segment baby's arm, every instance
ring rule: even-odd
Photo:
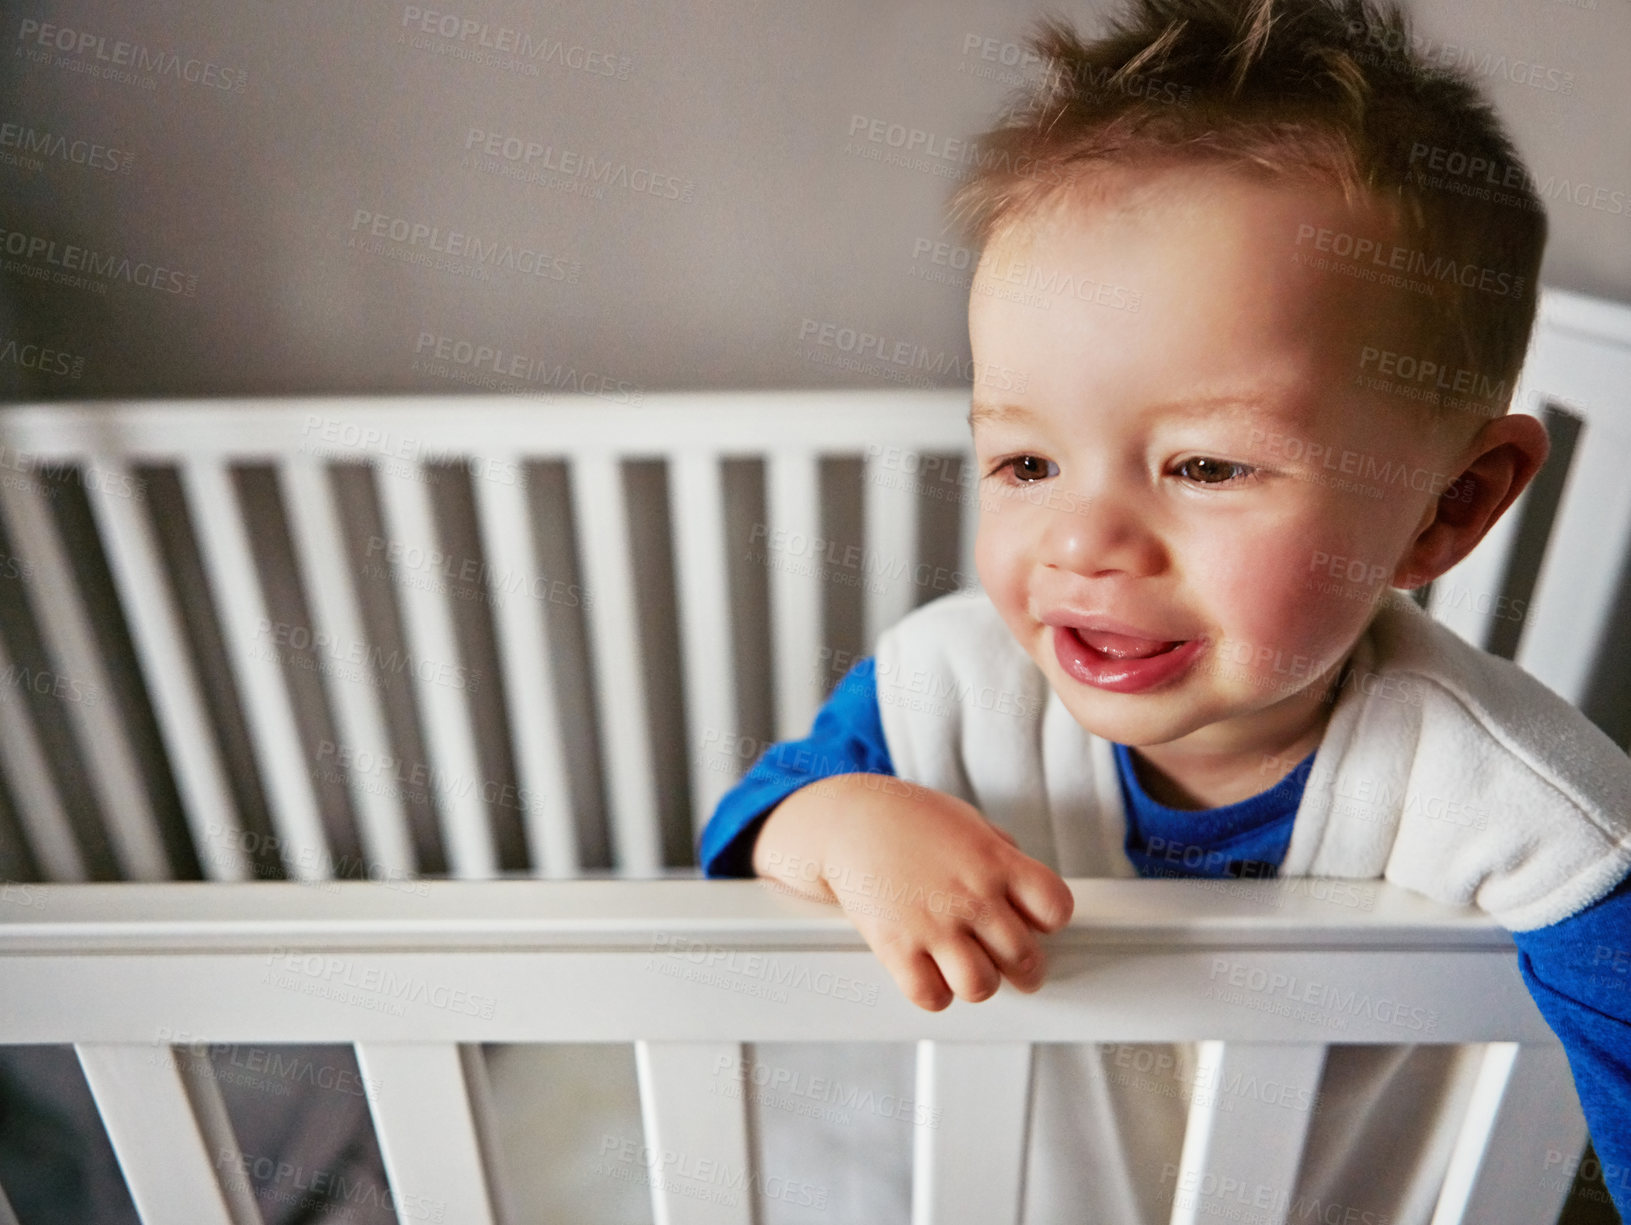
[[[964,800],[894,777],[875,774],[841,774],[806,785],[778,803],[761,827],[751,856],[754,872],[805,896],[841,905],[908,999],[931,1012],[946,1008],[954,996],[973,1002],[990,998],[1005,976],[1021,991],[1034,992],[1043,982],[1045,963],[1037,933],[1058,930],[1073,911],[1073,895],[1057,873],[1019,851],[1011,838]]]

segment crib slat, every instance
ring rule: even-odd
[[[243,711],[265,786],[285,868],[293,879],[318,880],[332,876],[331,860],[290,694],[285,683],[247,529],[227,465],[217,461],[194,461],[181,465],[181,474],[227,651],[242,698]]]
[[[217,1178],[232,1219],[242,1225],[261,1225],[262,1218],[251,1181],[241,1173],[243,1156],[205,1046],[158,1048],[171,1050],[182,1079],[200,1135],[218,1173]]]
[[[1537,387],[1557,393],[1586,416],[1575,447],[1516,658],[1518,663],[1575,705],[1583,699],[1614,608],[1615,587],[1631,542],[1631,483],[1625,479],[1626,454],[1631,453],[1631,421],[1626,413],[1612,414],[1609,406],[1622,404],[1631,385],[1631,350],[1604,346],[1565,332],[1546,333],[1530,358]]]
[[[819,472],[816,454],[777,452],[766,462],[768,532],[763,542],[768,574],[773,650],[777,740],[806,737],[824,694],[821,660],[823,592],[814,565],[817,540],[821,533]]]
[[[88,873],[35,727],[32,713],[16,685],[0,683],[0,719],[6,730],[0,737],[0,764],[17,800],[19,818],[36,861],[48,881],[66,883],[85,881]],[[13,664],[4,637],[0,635],[0,675],[13,676]]]
[[[1315,1102],[1327,1051],[1324,1045],[1204,1041],[1198,1044],[1196,1090],[1189,1113],[1170,1220],[1173,1225],[1197,1225],[1235,1207],[1222,1187],[1243,1187],[1254,1197],[1260,1187],[1270,1191],[1271,1204],[1257,1219],[1271,1225],[1285,1222],[1291,1203],[1304,1147],[1314,1111],[1279,1104],[1286,1099]],[[1277,1091],[1266,1100],[1250,1092],[1236,1093],[1229,1086],[1274,1084]]]
[[[485,801],[480,762],[467,696],[460,687],[443,684],[440,678],[463,675],[448,596],[422,575],[415,575],[411,563],[391,566],[394,587],[401,611],[419,712],[422,717],[434,791],[452,876],[460,878],[491,878],[497,871],[497,855]],[[405,471],[395,464],[374,466],[388,537],[406,559],[441,557],[440,543],[426,481],[430,475],[421,465]]]
[[[505,678],[504,690],[519,787],[525,796],[522,812],[534,874],[554,878],[577,876],[581,860],[569,786],[567,760],[555,678],[550,653],[550,621],[541,585],[523,465],[519,456],[490,457],[484,471],[514,473],[514,483],[498,479],[476,480],[476,504],[483,549],[494,581],[488,585],[495,612],[494,625]]]
[[[89,781],[103,816],[107,834],[122,873],[127,880],[164,880],[172,876],[148,793],[122,720],[114,705],[114,691],[62,542],[51,519],[42,484],[36,481],[0,481],[0,493],[16,552],[34,568],[35,575],[25,588],[40,633],[64,693],[68,695],[61,704],[88,767]]]
[[[654,1225],[751,1225],[757,1218],[752,1197],[756,1181],[752,1180],[745,1100],[718,1094],[719,1069],[741,1063],[741,1044],[696,1042],[635,1042],[635,1055],[646,1153],[664,1155],[661,1163],[654,1161],[649,1169]],[[647,1171],[629,1170],[630,1175],[646,1176]],[[786,1172],[762,1171],[766,1177]],[[705,1189],[718,1192],[712,1196],[699,1193]]]
[[[410,1225],[430,1219],[472,1225],[495,1225],[458,1046],[454,1044],[412,1043],[358,1043],[356,1051],[400,1225]]]
[[[484,1175],[495,1225],[520,1225],[522,1218],[515,1206],[510,1191],[510,1183],[504,1172],[500,1121],[482,1045],[478,1043],[462,1043],[458,1048],[478,1149],[482,1159]]]
[[[717,455],[687,453],[676,456],[671,466],[671,509],[679,592],[679,609],[688,729],[691,742],[691,797],[693,836],[699,836],[723,793],[737,781],[709,764],[721,760],[734,760],[709,751],[709,746],[735,742],[739,729],[732,678],[736,672],[731,643],[731,622],[727,584],[725,519],[721,468]]]
[[[320,660],[342,741],[362,760],[378,761],[394,757],[373,672],[366,663],[352,662],[367,641],[353,577],[345,560],[344,537],[333,488],[324,465],[312,457],[292,457],[277,466],[280,485],[316,636],[339,646],[338,666],[330,668]],[[398,788],[373,786],[361,771],[350,771],[348,782],[369,872],[389,877],[412,875],[416,870],[404,802]]]
[[[1563,1048],[1556,1044],[1492,1043],[1488,1046],[1450,1162],[1431,1225],[1520,1225],[1557,1219],[1572,1182],[1572,1162],[1585,1146],[1587,1131]]]
[[[196,1120],[179,1067],[169,1049],[143,1044],[80,1044],[75,1048],[138,1214],[145,1225],[184,1221],[192,1225],[243,1225],[230,1211],[205,1139]]]
[[[653,757],[649,741],[648,700],[635,600],[635,586],[621,464],[613,454],[575,456],[571,465],[570,482],[586,586],[593,596],[589,617],[599,733],[617,869],[624,876],[653,876],[661,872],[662,861]]]
[[[902,460],[887,462],[895,448],[888,448],[867,456],[863,486],[864,542],[862,566],[865,618],[865,641],[870,652],[881,633],[910,612],[914,604],[914,571],[918,558],[918,529],[921,501],[917,488],[924,458],[923,452],[905,448]]]
[[[998,1225],[1020,1221],[1030,1096],[1032,1049],[1029,1043],[974,1043],[920,1040],[917,1044],[916,1097],[938,1123],[914,1128],[912,1225]]]
[[[249,860],[241,843],[242,821],[211,726],[203,692],[149,520],[138,505],[118,492],[135,488],[134,478],[125,462],[98,456],[86,465],[87,492],[167,754],[172,767],[190,832],[206,879],[235,882],[250,877]]]

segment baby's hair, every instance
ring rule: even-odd
[[[1373,201],[1390,208],[1398,247],[1389,253],[1400,276],[1431,286],[1431,295],[1400,292],[1419,312],[1426,350],[1503,389],[1481,412],[1502,413],[1527,348],[1537,303],[1537,278],[1548,227],[1543,205],[1497,116],[1470,80],[1417,54],[1408,19],[1397,4],[1362,0],[1130,0],[1102,37],[1085,42],[1063,18],[1043,17],[1030,43],[1041,63],[1037,80],[1006,107],[996,128],[979,136],[973,171],[951,196],[949,212],[977,248],[1060,197],[1092,198],[1098,168],[1208,162],[1286,181],[1338,186],[1351,206]]]

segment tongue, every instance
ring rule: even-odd
[[[1079,629],[1075,632],[1088,646],[1113,659],[1145,658],[1161,653],[1174,643],[1140,639],[1107,632]]]

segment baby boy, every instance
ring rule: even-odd
[[[903,992],[926,1010],[1043,984],[1043,935],[1069,920],[1073,900],[1062,876],[1151,875],[1385,877],[1447,900],[1477,903],[1518,934],[1525,979],[1566,1046],[1604,1167],[1631,1160],[1629,1001],[1586,973],[1592,946],[1626,946],[1631,906],[1631,763],[1596,727],[1514,665],[1470,648],[1403,594],[1444,574],[1476,546],[1545,462],[1548,436],[1535,416],[1507,411],[1532,327],[1546,223],[1540,203],[1500,125],[1472,87],[1417,58],[1403,22],[1364,5],[1313,0],[1139,0],[1108,34],[1090,44],[1056,21],[1041,27],[1036,83],[979,142],[976,166],[951,203],[981,253],[969,300],[980,591],[947,595],[912,612],[836,687],[808,740],[774,747],[721,803],[701,840],[708,875],[757,875],[845,909]],[[878,906],[860,881],[881,880],[957,904]],[[955,695],[999,693],[1004,703],[914,701],[926,675]]]

